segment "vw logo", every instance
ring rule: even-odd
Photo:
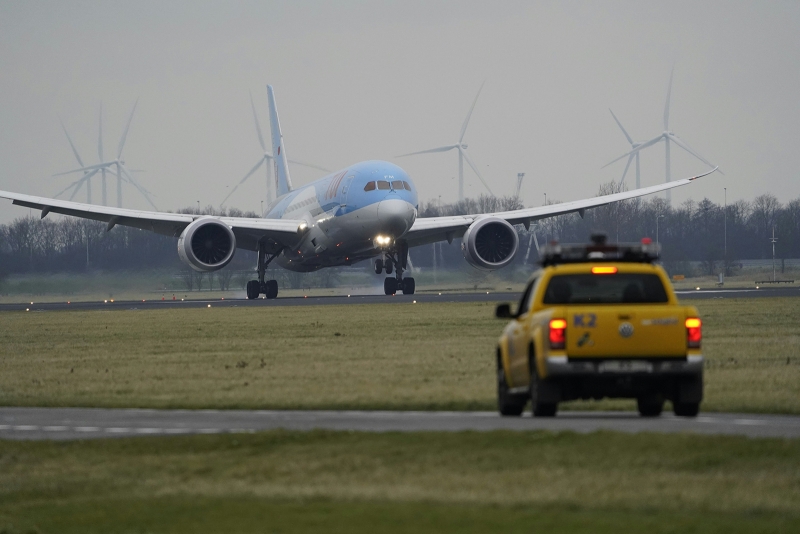
[[[624,338],[628,338],[632,336],[634,332],[634,328],[632,324],[628,322],[625,322],[620,325],[618,330],[620,335]]]

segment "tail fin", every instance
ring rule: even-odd
[[[273,87],[269,85],[267,85],[268,92],[271,132],[272,144],[277,183],[277,195],[280,196],[292,191],[292,185],[289,172],[287,159],[276,106]]]

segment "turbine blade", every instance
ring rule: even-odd
[[[69,186],[65,189],[62,193],[74,185],[76,185],[75,189],[71,195],[69,200],[72,200],[84,184],[89,188],[90,186],[89,179],[93,176],[99,171],[96,170],[87,174],[80,179]]]
[[[302,162],[295,160],[289,159],[288,161],[293,164],[295,164],[327,172],[333,172],[328,169],[315,165]]]
[[[609,108],[610,113],[611,112],[612,116],[616,122],[630,144],[633,145],[634,142],[630,136],[624,128],[621,123],[611,109]]]
[[[628,160],[624,171],[622,177],[620,181],[620,185],[624,183],[624,181],[625,177],[634,158],[637,157],[638,153],[636,154],[631,154]]]
[[[135,112],[138,102],[138,97],[134,105],[131,113],[119,143],[117,153],[117,159],[121,159],[123,149],[125,144],[131,122]]]
[[[151,194],[145,189],[136,182],[127,170],[124,165],[120,165],[120,169],[123,175],[125,175],[130,183],[138,190],[149,204],[157,211],[159,211],[158,207],[154,203],[151,198]]]
[[[646,142],[632,150],[613,160],[600,168],[605,168],[619,160],[637,153],[645,148],[654,145],[664,138],[663,134],[659,136]]]
[[[450,145],[426,150],[410,153],[397,156],[395,157],[404,157],[414,155],[429,153],[445,152],[456,148],[460,148],[460,145]]]
[[[60,176],[74,173],[79,172],[85,172],[110,166],[114,164],[114,162],[104,162],[97,164],[88,166],[52,175],[53,176]]]
[[[222,207],[229,198],[238,188],[241,185],[252,175],[263,165],[267,158],[263,156],[259,161],[240,181],[229,193],[223,200],[220,204]]]
[[[464,158],[476,174],[487,190],[493,197],[494,194],[479,172],[477,166],[472,161],[463,149],[459,149]]]
[[[715,165],[707,160],[697,152],[686,144],[684,141],[675,135],[670,133],[668,137],[680,147],[711,167],[715,167]],[[720,170],[719,170],[720,174],[725,174]]]
[[[73,152],[79,164],[83,167],[84,165],[80,156],[76,149],[76,148],[62,121],[59,116],[59,120]]]
[[[80,183],[85,179],[81,178],[70,184],[54,196],[54,198],[58,198],[68,190],[73,187],[80,184]],[[74,197],[74,192],[73,195]]]
[[[459,139],[459,144],[461,144],[467,128],[472,113],[476,104],[481,91],[484,85],[486,80],[481,84],[481,85],[477,94],[462,126]]]
[[[674,66],[671,72],[669,82],[667,95],[664,113],[664,130],[668,131],[670,101],[672,84],[674,71]]]
[[[254,101],[252,96],[252,92],[250,92],[251,105],[254,117],[255,123],[256,128],[260,144],[264,152],[267,152],[267,148],[264,140],[260,126],[254,104]]]

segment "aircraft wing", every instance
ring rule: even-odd
[[[581,214],[587,209],[598,207],[618,201],[631,199],[686,185],[697,179],[717,171],[716,167],[710,171],[693,177],[649,187],[586,199],[524,209],[503,212],[457,216],[422,218],[417,219],[404,237],[411,247],[445,240],[450,241],[455,238],[460,238],[473,222],[479,218],[492,217],[497,217],[505,220],[511,224],[523,224],[527,227],[531,222],[554,216],[577,212]]]
[[[161,234],[176,237],[193,221],[202,217],[211,217],[217,219],[231,227],[236,237],[238,248],[255,250],[257,240],[266,237],[280,243],[291,243],[297,240],[299,226],[306,222],[302,220],[223,217],[143,211],[87,204],[0,191],[0,197],[12,200],[13,204],[40,210],[42,219],[51,212],[108,223],[109,230],[116,225],[128,226],[155,232]]]

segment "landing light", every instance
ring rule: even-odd
[[[392,237],[388,236],[381,235],[377,235],[375,238],[375,245],[381,247],[390,245],[392,241]]]

